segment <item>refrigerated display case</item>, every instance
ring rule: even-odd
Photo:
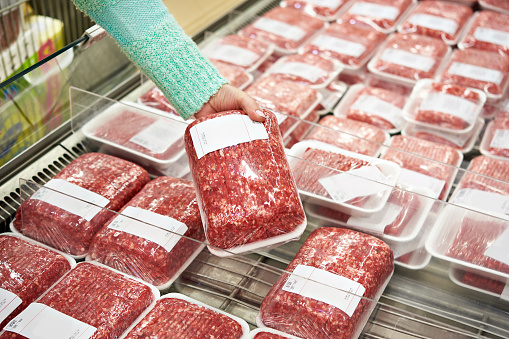
[[[395,257],[394,271],[380,299],[362,297],[373,309],[359,337],[366,338],[509,338],[509,298],[506,286],[509,272],[504,265],[493,265],[490,260],[471,260],[468,255],[474,252],[467,243],[462,246],[457,241],[463,232],[485,244],[493,244],[509,225],[503,200],[500,206],[472,205],[472,199],[448,199],[458,195],[472,173],[468,166],[479,153],[480,136],[472,150],[464,154],[461,163],[447,164],[438,159],[431,160],[402,151],[410,163],[424,163],[446,173],[457,173],[447,189],[450,193],[440,199],[424,186],[418,170],[408,165],[406,177],[398,183],[376,182],[380,187],[377,194],[384,197],[384,208],[369,215],[350,215],[344,204],[324,195],[311,194],[298,185],[307,219],[307,226],[301,238],[273,248],[258,248],[247,254],[236,254],[225,257],[214,255],[206,248],[200,251],[169,287],[165,286],[160,294],[178,293],[247,322],[251,330],[261,325],[258,315],[264,298],[282,275],[291,276],[291,271],[285,271],[314,229],[330,226],[351,228],[379,237],[391,247]],[[0,160],[0,232],[17,231],[11,224],[21,204],[74,160],[84,154],[92,152],[104,152],[136,162],[148,170],[152,178],[163,175],[190,179],[187,157],[180,151],[165,159],[160,159],[115,140],[105,140],[95,135],[93,127],[104,126],[103,117],[114,112],[131,111],[174,126],[172,130],[185,128],[188,123],[171,115],[140,104],[139,98],[154,87],[121,52],[110,37],[98,38],[97,31],[91,30],[77,43],[65,52],[4,87],[4,93],[13,88],[23,88],[19,93],[0,107],[0,118],[19,119],[13,126],[25,126],[22,133],[4,132],[5,121],[0,141],[3,151]],[[194,37],[200,46],[237,31],[278,5],[278,1],[263,0],[245,2]],[[399,152],[388,144],[364,140],[352,134],[328,129],[340,137],[370,143],[382,149],[382,158],[388,151]],[[280,112],[280,117],[309,127],[311,131],[326,127]],[[297,142],[287,153],[290,164],[302,163],[301,153],[295,151],[303,146]],[[312,165],[317,173],[323,170],[330,176],[343,172],[315,161]],[[481,175],[481,182],[488,181],[501,190],[509,183]],[[403,230],[400,234],[391,233],[395,222],[394,211],[398,212]],[[43,115],[31,116],[37,106],[45,107]],[[388,190],[395,196],[402,195],[402,200],[391,200]],[[479,231],[484,224],[489,225],[491,232]],[[440,184],[433,177],[425,185]],[[493,285],[497,286],[495,290],[482,290]],[[473,232],[466,229],[473,221]],[[339,291],[355,297],[360,296],[344,291]],[[407,173],[413,169],[413,177]]]

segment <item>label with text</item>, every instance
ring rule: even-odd
[[[320,35],[313,40],[312,45],[313,45],[325,50],[329,50],[339,54],[351,56],[357,58],[361,56],[366,50],[366,48],[363,44],[331,36],[323,34],[324,35]]]
[[[417,54],[402,50],[387,48],[382,54],[380,58],[383,61],[395,64],[409,68],[416,69],[422,71],[429,72],[435,64],[435,60],[434,58]]]
[[[464,63],[458,62],[453,62],[448,71],[450,74],[472,79],[480,81],[489,82],[500,85],[504,77],[503,73],[499,71],[487,68]]]
[[[22,300],[15,294],[0,287],[0,322],[4,321],[18,306],[22,304]]]
[[[425,97],[420,106],[420,110],[425,111],[433,111],[448,114],[462,119],[470,125],[474,124],[477,118],[477,114],[479,106],[471,101],[454,95],[443,93],[431,92]]]
[[[293,41],[300,41],[306,36],[306,32],[301,28],[297,26],[288,24],[280,21],[268,18],[260,18],[255,22],[253,27],[257,29],[262,30]]]
[[[502,195],[497,193],[478,190],[477,189],[465,188],[458,191],[451,200],[452,203],[470,208],[477,211],[488,213],[504,217],[509,217],[509,196]]]
[[[415,14],[410,18],[409,22],[414,25],[423,27],[435,30],[444,32],[450,35],[454,35],[458,28],[458,24],[454,20],[438,16],[426,14]]]
[[[496,130],[492,139],[490,143],[490,147],[492,148],[509,149],[509,130],[499,129],[497,130]]]
[[[474,32],[474,38],[481,41],[498,45],[505,47],[509,47],[509,32],[506,32],[489,28],[481,27],[477,27]]]
[[[350,14],[362,16],[371,17],[382,19],[394,20],[398,17],[400,12],[398,8],[392,6],[388,6],[371,3],[365,2],[357,2],[350,8]]]
[[[129,141],[141,146],[157,154],[162,154],[171,146],[181,138],[183,137],[187,124],[162,119],[155,122],[132,137]]]
[[[396,128],[400,127],[403,122],[402,109],[388,102],[378,98],[374,96],[366,95],[361,95],[354,103],[351,107],[351,109],[360,111],[368,113],[368,114],[378,116],[386,120],[392,124]]]

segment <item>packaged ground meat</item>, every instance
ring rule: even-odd
[[[268,44],[262,41],[238,35],[228,35],[219,39],[215,39],[203,47],[202,51],[209,60],[214,60],[219,61],[238,67],[242,68],[249,72],[254,71],[260,64],[266,60],[269,55],[273,52],[273,48]]]
[[[185,135],[186,149],[196,191],[206,237],[211,253],[224,256],[233,253],[239,253],[299,238],[306,225],[306,219],[294,180],[287,161],[276,117],[272,112],[265,110],[266,119],[263,124],[253,122],[243,111],[230,111],[208,116],[197,120],[190,124]],[[225,135],[224,130],[230,131]]]
[[[217,309],[211,307],[198,301],[181,294],[175,293],[171,293],[165,295],[158,299],[154,305],[145,311],[143,317],[136,322],[122,337],[122,339],[137,339],[141,338],[162,339],[167,338],[170,332],[172,338],[186,339],[203,338],[232,339],[246,339],[249,331],[249,326],[244,320]]]
[[[397,183],[406,188],[419,187],[426,187],[431,189],[433,193],[432,197],[438,199],[444,200],[446,199],[457,172],[457,168],[463,159],[462,153],[451,147],[415,138],[398,135],[391,138],[390,148],[387,148],[381,158],[387,160],[397,163],[402,169]]]
[[[269,328],[257,328],[249,333],[249,339],[300,339],[300,338],[287,334],[283,332],[279,331]]]
[[[480,147],[480,152],[486,155],[498,157],[502,159],[509,159],[509,111],[503,111],[498,113],[493,121],[489,123],[483,136]]]
[[[169,102],[162,92],[158,87],[154,87],[139,97],[138,102],[142,104],[159,110],[164,111],[176,116],[179,116],[175,109]]]
[[[458,134],[465,134],[472,131],[486,101],[486,96],[484,92],[479,90],[455,84],[438,82],[427,79],[418,82],[413,91],[404,110],[404,116],[406,120],[419,125],[447,132],[455,132]]]
[[[346,95],[335,108],[334,113],[337,116],[342,116],[354,120],[364,122],[382,129],[390,133],[395,133],[401,130],[403,122],[403,109],[408,97],[395,92],[381,88],[368,86],[361,84],[351,86]]]
[[[205,240],[195,191],[192,181],[168,177],[158,177],[145,185],[143,189],[118,212],[122,215],[116,215],[97,233],[92,242],[87,260],[94,260],[141,279],[162,289],[175,280],[176,274],[184,269],[193,257],[202,246],[201,242]],[[179,234],[197,240],[195,241],[180,237]]]
[[[159,295],[158,291],[152,287],[102,266],[90,263],[80,263],[40,298],[6,326],[0,337],[4,339],[9,338],[31,338],[34,333],[42,334],[43,330],[52,331],[56,326],[62,335],[66,329],[70,337],[76,332],[85,337],[95,339],[101,338],[108,339],[118,338],[131,324]]]
[[[504,290],[506,283],[498,280],[488,278],[478,274],[471,272],[462,271],[461,283],[484,291],[490,292],[497,295],[501,295]]]
[[[443,40],[448,44],[452,45],[456,44],[466,23],[473,13],[472,9],[468,6],[462,4],[443,1],[425,1],[418,4],[404,21],[398,28],[399,33],[409,33],[423,35]]]
[[[479,11],[474,16],[467,29],[466,33],[458,44],[459,49],[476,49],[495,52],[505,54],[509,54],[509,15],[490,11]]]
[[[336,19],[341,12],[340,11],[350,0],[288,0],[284,0],[280,2],[280,6],[285,7],[291,7],[302,10],[325,21],[332,21]]]
[[[420,35],[410,34],[395,33],[388,38],[377,54],[368,64],[368,69],[375,74],[391,80],[410,85],[421,79],[433,79],[437,74],[438,69],[445,61],[450,52],[451,48],[442,40]]]
[[[302,47],[303,52],[316,54],[340,63],[342,67],[353,69],[359,69],[364,67],[378,46],[384,41],[386,34],[380,32],[371,26],[361,21],[339,21],[333,23],[324,31],[315,37],[309,43]]]
[[[353,85],[366,82],[368,77],[368,72],[363,68],[359,70],[349,70],[347,69],[341,72],[338,76],[336,80],[337,81],[344,83],[348,85]]]
[[[312,86],[315,88],[325,88],[339,72],[339,70],[332,61],[321,57],[321,56],[309,53],[304,54],[295,54],[282,57],[268,69],[266,74],[270,74],[274,77],[279,79],[298,82],[303,84]]]
[[[281,7],[276,7],[265,14],[246,27],[239,31],[239,35],[258,39],[265,42],[274,44],[277,52],[285,54],[293,53],[314,34],[325,27],[325,23],[321,20],[306,14],[302,11],[289,7],[285,8]]]
[[[74,160],[52,179],[21,204],[17,211],[13,226],[24,235],[51,246],[71,255],[84,257],[88,251],[92,238],[103,225],[111,218],[114,213],[107,210],[119,211],[150,179],[148,173],[140,166],[118,158],[104,154],[96,153],[87,153]]]
[[[48,249],[35,244],[22,236],[9,233],[5,233],[0,236],[0,298],[4,305],[0,311],[0,326],[2,328],[52,285],[67,272],[76,265],[74,259],[69,258]]]
[[[322,118],[319,122],[306,137],[305,140],[318,140],[344,149],[350,151],[371,156],[377,156],[382,149],[382,145],[388,141],[389,134],[383,130],[369,124],[345,118],[328,115]]]
[[[502,0],[478,0],[482,8],[500,12],[505,14],[509,14],[509,3],[506,2],[508,1]]]
[[[284,144],[286,148],[291,148],[295,143],[299,142],[304,139],[304,138],[319,120],[319,117],[317,109],[315,109],[303,120],[299,122],[291,134],[283,140]]]
[[[327,339],[334,338],[356,338],[362,330],[393,272],[393,254],[389,246],[377,238],[351,230],[339,228],[323,227],[312,232],[287,268],[263,300],[257,320],[257,324],[276,329],[303,338]]]
[[[297,82],[280,79],[272,75],[261,78],[251,85],[245,92],[255,99],[261,107],[280,113],[283,113],[287,115],[277,114],[280,130],[283,137],[287,136],[301,119],[305,119],[310,112],[319,104],[321,97],[317,90],[303,84]]]
[[[359,21],[364,22],[385,33],[389,33],[395,31],[398,24],[403,19],[405,15],[414,5],[417,1],[409,0],[358,0],[356,1],[352,1],[346,13],[340,17],[340,20],[349,21]]]
[[[447,64],[441,76],[441,81],[476,88],[484,91],[487,95],[488,100],[494,100],[502,97],[507,87],[509,66],[509,56],[493,52],[470,49],[465,50],[455,50]]]
[[[215,60],[211,60],[212,64],[217,68],[219,72],[223,77],[227,79],[230,84],[231,85],[240,89],[245,89],[253,80],[253,76],[245,71],[243,68],[237,67],[221,61]]]

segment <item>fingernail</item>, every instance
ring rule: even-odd
[[[265,115],[263,111],[261,110],[255,110],[255,113],[259,116],[265,118]]]

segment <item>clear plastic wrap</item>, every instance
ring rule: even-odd
[[[366,86],[361,84],[350,87],[345,97],[343,98],[334,111],[335,116],[343,116],[353,120],[364,122],[382,129],[390,133],[395,133],[401,130],[403,122],[403,108],[407,100],[407,97],[396,92],[382,88]]]
[[[481,154],[482,153],[489,156],[499,157],[501,159],[509,159],[509,111],[502,111],[498,113],[493,121],[489,123],[483,136],[480,147]]]
[[[452,281],[461,286],[477,291],[491,295],[499,297],[503,292],[506,286],[506,282],[500,280],[489,278],[473,272],[465,271],[459,268],[455,267],[451,265],[449,271],[449,275]]]
[[[332,61],[310,53],[304,54],[295,54],[282,57],[267,70],[266,74],[271,74],[272,77],[284,80],[293,81],[312,86],[315,88],[323,88],[327,86],[338,73],[339,71]]]
[[[219,39],[215,39],[202,48],[202,51],[207,58],[230,64],[230,65],[242,68],[249,72],[253,71],[262,63],[266,60],[269,55],[273,52],[273,48],[268,44],[262,41],[238,35],[228,35]]]
[[[171,293],[163,296],[137,320],[135,324],[120,338],[122,339],[157,338],[167,338],[170,333],[172,338],[187,339],[204,338],[227,339],[246,339],[248,334],[249,328],[248,324],[243,320],[227,313],[216,309],[184,295],[176,293]]]
[[[377,48],[386,38],[385,34],[380,32],[371,26],[363,22],[357,21],[339,21],[332,24],[324,31],[315,37],[309,43],[302,47],[302,52],[317,54],[321,56],[340,63],[342,67],[353,69],[359,69],[364,67]]]
[[[361,0],[353,1],[348,8],[346,13],[340,17],[340,20],[349,21],[354,20],[364,22],[385,33],[389,33],[395,31],[397,26],[405,16],[408,11],[412,8],[417,1],[411,0]]]
[[[205,240],[195,191],[192,181],[168,177],[158,177],[144,186],[145,187],[120,210],[121,215],[116,215],[97,233],[92,242],[87,260],[94,260],[141,279],[161,289],[173,281],[177,272],[181,271],[192,256],[202,247],[200,243]],[[124,214],[142,221],[137,222],[124,216]],[[184,235],[197,241],[180,237],[176,234]],[[168,217],[163,220],[160,216]]]
[[[159,110],[164,111],[176,116],[179,116],[175,109],[169,102],[162,92],[158,87],[154,87],[139,97],[138,102],[142,104]]]
[[[114,213],[108,210],[117,211],[129,201],[150,179],[148,173],[142,168],[137,165],[115,157],[98,153],[87,153],[74,160],[45,185],[53,190],[48,190],[43,187],[21,204],[17,211],[13,225],[16,230],[29,237],[51,246],[71,255],[84,257],[88,251],[92,238],[104,224]],[[78,199],[87,201],[84,206],[73,208]],[[76,198],[70,198],[76,194]]]
[[[505,0],[479,0],[479,4],[480,4],[482,8],[500,12],[505,14],[509,14],[509,3]]]
[[[317,90],[303,84],[291,81],[279,79],[273,75],[269,75],[258,80],[247,89],[246,93],[253,97],[261,106],[270,110],[288,115],[289,116],[278,115],[278,120],[281,133],[285,138],[295,127],[299,119],[305,119],[310,112],[319,104],[321,97]]]
[[[368,69],[373,73],[385,78],[409,85],[415,84],[415,82],[421,79],[434,79],[440,67],[445,61],[450,53],[451,49],[443,40],[420,35],[396,33],[388,38],[383,46],[371,60],[368,64]]]
[[[283,7],[291,7],[302,10],[325,21],[332,21],[336,19],[341,12],[340,11],[350,0],[284,0],[279,4]]]
[[[441,81],[479,89],[486,93],[488,100],[494,100],[502,98],[508,85],[509,60],[509,56],[493,52],[470,49],[465,50],[455,50],[447,64],[441,76]]]
[[[305,140],[318,140],[344,149],[350,151],[371,156],[377,156],[381,150],[383,144],[387,142],[389,138],[389,134],[383,130],[369,124],[345,118],[333,116],[325,116],[319,122],[306,137]]]
[[[327,277],[330,273],[358,286],[358,290],[350,288],[350,294],[344,292],[346,300],[357,299],[358,303],[355,308],[346,311],[330,304],[331,298],[326,302],[302,295],[291,288],[295,285],[294,281],[303,280],[312,284],[327,283],[326,281],[311,281],[314,276],[309,279],[297,277],[295,274],[283,273],[262,302],[257,322],[261,325],[283,331],[290,334],[305,338],[323,339],[328,338],[355,338],[359,335],[378,299],[393,273],[393,253],[389,246],[377,238],[350,230],[338,228],[322,227],[312,232],[287,268],[287,272],[300,272],[302,268],[324,273]],[[348,289],[345,285],[337,284],[333,288],[341,290]],[[316,286],[318,290],[328,286]],[[364,289],[361,300],[360,293]]]
[[[407,33],[418,34],[440,39],[451,45],[456,44],[466,23],[473,13],[472,9],[468,6],[460,4],[452,3],[445,1],[426,1],[420,3],[412,11],[405,20],[398,28],[399,33]]]
[[[253,76],[249,73],[248,73],[242,68],[235,66],[229,64],[221,61],[213,60],[211,61],[222,76],[227,79],[230,84],[231,85],[240,89],[245,89],[253,80]]]
[[[306,226],[306,219],[294,180],[287,161],[276,117],[272,112],[265,110],[266,119],[263,124],[252,122],[243,111],[224,112],[199,119],[189,125],[185,135],[186,149],[195,186],[207,242],[212,253],[219,255],[244,252],[299,238]],[[225,130],[229,130],[229,135],[223,135]],[[229,251],[217,251],[216,247]]]
[[[99,338],[110,339],[118,338],[130,325],[159,295],[156,290],[147,285],[101,266],[90,263],[80,263],[49,290],[38,299],[37,303],[46,306],[45,310],[53,309],[88,325],[87,331],[81,334],[89,333],[90,327],[97,329],[90,338],[95,339]],[[3,339],[9,338],[14,339],[26,337],[8,330],[17,326],[16,319],[23,318],[23,313],[6,327],[0,336]],[[40,327],[35,326],[35,330],[49,330],[48,325],[43,316],[33,318],[33,323],[38,323]],[[56,324],[61,331],[69,330],[64,322]],[[28,321],[26,316],[22,321]],[[29,308],[37,304],[32,303]]]
[[[306,14],[298,9],[287,7],[276,7],[265,14],[246,27],[239,31],[239,35],[258,39],[265,42],[275,44],[277,52],[286,54],[293,53],[314,34],[325,27],[325,23],[321,20]]]
[[[283,140],[286,148],[290,148],[296,143],[302,140],[309,132],[313,127],[313,123],[317,123],[319,121],[319,117],[317,109],[315,109],[302,121],[299,122],[291,134]]]
[[[301,339],[299,338],[273,329],[267,328],[258,328],[250,332],[249,339]]]
[[[418,81],[413,91],[404,110],[404,115],[405,119],[419,125],[447,132],[454,132],[460,134],[465,134],[472,131],[482,110],[483,106],[486,101],[486,97],[485,93],[479,90],[459,85],[448,83],[435,82],[429,79]]]
[[[459,49],[476,49],[506,54],[509,54],[509,15],[498,13],[491,11],[479,11],[473,17],[464,35],[458,45]]]
[[[401,173],[398,183],[405,187],[426,187],[429,185],[433,192],[433,198],[446,199],[457,172],[457,166],[460,165],[463,158],[462,153],[451,147],[415,138],[397,135],[392,137],[390,147],[384,153],[381,158],[387,160],[397,163],[401,168],[406,170]],[[425,177],[436,179],[431,182],[426,182]],[[424,175],[426,177],[416,176],[415,173]]]
[[[67,272],[71,270],[75,265],[75,261],[62,255],[50,250],[34,244],[20,236],[15,235],[11,233],[5,233],[0,236],[0,285],[0,294],[5,303],[0,311],[0,324],[1,329],[59,279]],[[14,294],[7,297],[4,292],[7,291]]]

